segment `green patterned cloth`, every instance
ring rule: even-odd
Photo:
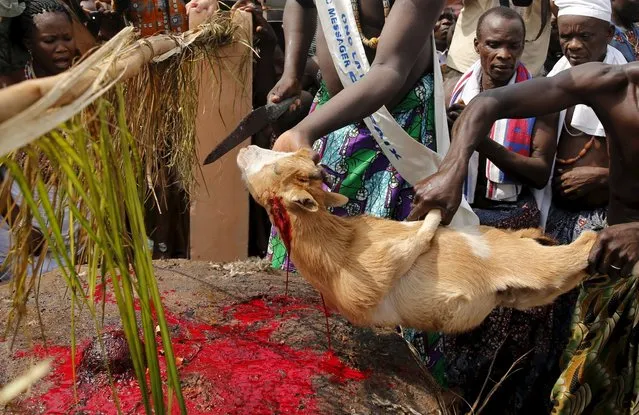
[[[331,209],[333,213],[340,216],[351,216],[366,214],[403,221],[410,213],[413,196],[413,187],[404,180],[391,164],[382,151],[364,123],[360,122],[340,129],[321,138],[315,142],[314,148],[321,156],[321,162],[327,174],[327,184],[331,191],[341,193],[349,198],[349,202],[344,206]],[[434,134],[434,79],[432,74],[427,74],[420,79],[414,87],[391,112],[398,124],[415,140],[436,151],[436,142]],[[268,252],[274,268],[287,268],[294,270],[293,264],[288,264],[288,256],[283,243],[273,228]],[[330,97],[323,83],[315,98],[311,112],[327,102]]]
[[[607,277],[592,278],[583,284],[573,317],[571,338],[561,360],[562,373],[555,385],[552,394],[554,407],[552,413],[560,415],[587,414],[639,414],[638,351],[639,338],[637,276],[614,281]]]

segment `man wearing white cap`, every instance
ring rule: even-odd
[[[577,238],[586,229],[599,230],[606,225],[606,208],[608,201],[608,173],[609,161],[607,147],[606,132],[590,106],[578,105],[558,114],[557,127],[556,131],[558,142],[553,183],[536,196],[542,212],[542,218],[547,218],[546,231],[563,243],[568,243]],[[547,76],[554,76],[567,69],[589,62],[603,62],[611,64],[622,64],[627,62],[619,51],[608,45],[614,32],[614,28],[611,24],[612,10],[610,0],[555,0],[555,4],[558,9],[557,20],[560,42],[564,55]]]
[[[557,114],[555,134],[558,140],[554,171],[554,177],[546,189],[537,192],[536,196],[539,207],[542,212],[542,225],[546,226],[546,232],[562,243],[570,243],[586,230],[603,230],[607,224],[607,208],[609,196],[609,165],[608,144],[605,130],[593,110],[585,105],[577,105]],[[611,64],[623,64],[627,61],[618,50],[608,45],[614,33],[614,27],[611,23],[612,8],[610,0],[555,0],[559,38],[563,56],[547,76],[552,77],[568,69],[590,62],[603,62]],[[567,342],[570,335],[571,316],[580,293],[576,290],[558,299],[553,308],[555,325],[553,341],[559,351]],[[565,412],[573,404],[571,392],[560,387],[553,392],[557,405]],[[560,369],[556,366],[550,371],[558,374]]]
[[[572,335],[562,356],[561,373],[552,392],[553,415],[604,414],[639,414],[639,162],[639,105],[637,99],[639,88],[639,62],[622,65],[591,63],[577,66],[551,77],[540,78],[510,86],[488,90],[480,94],[469,103],[457,121],[451,146],[437,173],[415,185],[415,205],[410,217],[422,217],[431,209],[441,209],[444,224],[448,224],[459,205],[471,155],[487,137],[494,122],[500,119],[540,116],[581,104],[592,107],[608,133],[610,164],[608,226],[600,232],[589,257],[592,277],[583,282],[572,320]],[[536,261],[524,256],[521,261]]]
[[[609,196],[609,159],[606,133],[594,111],[586,105],[576,105],[555,115],[554,130],[550,128],[548,133],[556,137],[558,141],[554,167],[554,173],[548,186],[535,194],[546,232],[562,243],[570,243],[586,230],[601,231],[607,224],[607,208]],[[612,13],[610,0],[555,0],[559,38],[563,56],[547,76],[552,77],[568,69],[590,62],[603,62],[611,64],[623,64],[627,62],[619,51],[608,45],[614,32],[611,20]],[[555,375],[559,373],[557,362],[570,334],[571,318],[579,292],[575,290],[557,299],[553,308],[554,320],[553,339],[552,343],[557,355],[550,359],[556,362],[549,372]]]
[[[552,393],[553,415],[606,414],[639,414],[639,162],[639,105],[637,99],[639,88],[639,62],[622,65],[591,63],[575,66],[552,77],[540,78],[511,86],[488,90],[474,98],[463,111],[456,124],[451,146],[437,173],[415,185],[415,206],[410,217],[421,217],[431,209],[441,209],[444,223],[449,223],[459,204],[470,157],[487,136],[494,122],[504,118],[524,118],[543,115],[582,104],[592,107],[608,133],[607,143],[610,156],[608,226],[600,232],[589,257],[592,276],[583,283],[572,319],[572,335],[563,354],[560,374]],[[521,258],[529,262],[536,258]]]
[[[553,177],[550,185],[535,194],[542,216],[542,222],[547,233],[562,243],[570,243],[586,230],[600,231],[606,227],[609,195],[609,159],[606,133],[594,111],[586,105],[577,105],[557,114],[555,133],[558,141]],[[558,9],[557,22],[561,47],[564,55],[547,76],[552,77],[570,68],[590,62],[603,62],[611,64],[623,64],[627,62],[618,50],[608,45],[614,32],[611,22],[612,10],[610,0],[554,0]],[[578,289],[558,299],[553,308],[555,327],[553,337],[558,350],[565,345],[570,335],[571,316],[579,294]],[[559,369],[556,365],[551,372],[558,373]]]
[[[563,145],[574,141],[582,143],[573,152],[563,155],[568,166],[574,170],[577,163],[588,157],[596,161],[593,151],[602,146],[601,154],[610,158],[609,167],[607,225],[600,233],[588,259],[594,276],[583,283],[572,319],[572,335],[563,354],[560,374],[552,393],[553,415],[639,413],[639,162],[639,105],[636,100],[639,87],[639,63],[615,65],[624,61],[606,46],[609,30],[610,2],[589,0],[585,1],[558,1],[560,32],[565,56],[555,69],[556,75],[484,92],[470,102],[456,124],[452,144],[437,174],[416,184],[415,206],[410,217],[421,217],[434,208],[442,210],[444,224],[449,223],[459,204],[470,157],[481,143],[496,120],[506,118],[525,118],[565,110],[559,115],[574,135],[562,134]],[[579,131],[594,136],[592,145],[586,147]],[[565,314],[553,321],[566,323],[571,317]],[[587,218],[581,218],[576,225],[588,223]],[[611,64],[587,63],[591,61],[603,61]],[[567,129],[562,121],[559,131]]]

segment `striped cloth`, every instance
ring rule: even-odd
[[[531,152],[532,133],[534,128],[535,118],[526,119],[502,119],[494,123],[490,133],[490,138],[511,151],[526,156],[530,156]],[[510,178],[489,160],[486,161],[486,173],[487,183],[486,198],[496,201],[516,202],[523,186],[515,180]],[[460,102],[469,103],[480,91],[482,72],[481,64],[478,60],[460,79],[454,88],[450,105]],[[464,188],[465,195],[469,203],[473,203],[478,174],[479,157],[475,151],[469,162],[469,171]],[[512,84],[526,81],[533,78],[522,63],[518,63],[515,73],[508,83]]]

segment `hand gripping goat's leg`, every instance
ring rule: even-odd
[[[431,210],[427,215],[421,226],[418,230],[414,237],[404,239],[396,248],[401,254],[396,257],[398,265],[395,275],[400,276],[404,275],[412,266],[420,255],[430,250],[431,242],[436,233],[441,221],[441,210]]]

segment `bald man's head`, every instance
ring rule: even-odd
[[[522,36],[522,42],[525,38],[526,34],[526,27],[523,18],[515,11],[507,7],[499,6],[490,9],[483,13],[479,18],[476,30],[476,37],[480,38],[485,30],[487,22],[498,20],[509,21],[516,21],[520,25]]]
[[[498,87],[507,84],[514,74],[524,49],[525,35],[525,25],[520,15],[513,10],[505,7],[496,7],[485,12],[479,19],[475,41],[475,49],[479,55],[484,77],[483,83],[485,87]]]

